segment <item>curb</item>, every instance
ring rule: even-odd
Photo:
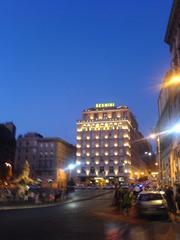
[[[62,202],[46,204],[37,205],[23,206],[8,206],[0,207],[0,212],[3,211],[18,210],[35,209],[48,208],[52,207],[56,207],[62,205],[78,202],[86,201],[91,200],[98,197],[112,193],[112,191],[107,191],[109,192],[106,192],[93,196],[85,198],[82,198],[74,200],[69,200]]]

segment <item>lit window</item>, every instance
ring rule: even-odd
[[[114,152],[114,155],[117,156],[118,154],[118,152]]]
[[[118,147],[118,144],[116,143],[115,142],[114,147]]]
[[[105,143],[105,147],[108,147],[110,145],[106,144]]]
[[[80,157],[81,155],[81,153],[76,153],[76,155]]]
[[[108,156],[108,152],[105,152],[105,156]]]
[[[114,161],[115,164],[118,164],[118,161]]]
[[[96,161],[97,166],[99,163],[99,161]]]
[[[127,151],[126,154],[129,156],[131,156],[131,153]]]
[[[99,144],[96,144],[96,148],[100,147],[99,146]]]
[[[90,145],[88,144],[85,146],[88,148],[90,148]]]
[[[90,171],[91,170],[86,170],[86,175],[89,175]]]
[[[81,148],[81,145],[79,144],[77,144],[77,148]]]
[[[99,136],[94,137],[97,139],[99,139]]]
[[[81,140],[81,136],[77,136],[77,140]]]
[[[129,147],[130,149],[130,145],[127,141],[125,144],[124,142],[124,147]]]
[[[115,175],[118,175],[118,170],[113,171],[115,172]]]
[[[90,138],[90,136],[88,136],[85,138],[89,140]]]
[[[105,139],[108,139],[108,135],[105,135]]]
[[[80,168],[79,170],[78,168],[77,173],[80,174],[81,172]]]
[[[114,138],[117,139],[118,137],[118,135],[114,135]]]
[[[105,164],[108,165],[108,161],[105,161]]]
[[[85,163],[88,165],[91,163],[88,161]]]
[[[86,156],[90,156],[90,153],[86,153]]]
[[[99,152],[95,152],[97,153],[94,155],[99,156]]]

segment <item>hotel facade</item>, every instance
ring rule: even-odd
[[[95,108],[90,108],[82,112],[82,119],[77,122],[77,148],[76,159],[78,167],[77,170],[77,177],[82,180],[89,180],[94,178],[111,179],[115,178],[121,181],[126,181],[130,179],[135,179],[147,174],[147,170],[145,162],[143,159],[144,152],[150,151],[150,146],[143,140],[140,145],[139,139],[142,139],[142,135],[139,131],[137,122],[131,111],[125,106],[116,107],[114,103],[108,103],[106,104],[96,104]]]

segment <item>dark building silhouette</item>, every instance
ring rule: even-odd
[[[16,132],[16,128],[14,124],[10,122],[4,124],[0,124],[0,175],[1,177],[5,177],[6,173],[6,166],[12,166],[12,170],[14,167],[15,156],[16,146],[16,140],[15,136]]]

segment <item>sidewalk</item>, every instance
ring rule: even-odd
[[[133,206],[128,216],[120,212],[116,207],[112,206],[109,206],[98,212],[94,212],[95,215],[101,218],[104,218],[112,220],[119,222],[124,223],[135,225],[141,225],[146,223],[150,221],[149,220],[145,218],[138,218],[137,215],[136,210]],[[180,223],[180,214],[178,214],[176,218],[176,223]],[[171,218],[168,220],[166,221],[174,222]]]
[[[58,202],[47,203],[41,204],[24,204],[24,202],[21,206],[20,204],[14,205],[4,206],[0,206],[0,211],[17,210],[29,209],[46,208],[58,206],[63,204],[67,204],[77,202],[90,200],[104,195],[112,193],[112,191],[105,191],[101,192],[96,192],[98,193],[92,196],[85,197],[81,196],[77,197],[78,196],[72,196],[74,195],[73,193],[66,199],[62,200]]]

